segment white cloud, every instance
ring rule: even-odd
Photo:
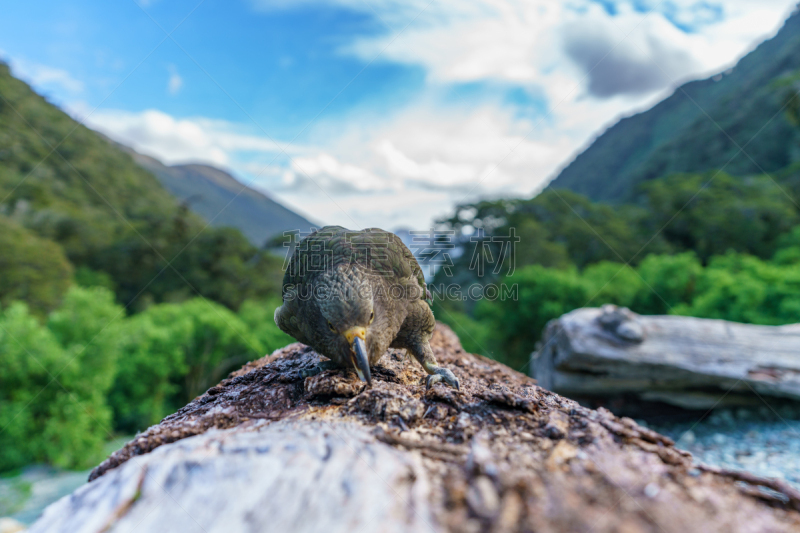
[[[358,37],[340,50],[361,59],[420,65],[428,72],[427,93],[405,110],[387,113],[380,123],[350,115],[345,122],[317,127],[319,143],[342,165],[351,165],[393,184],[396,197],[415,191],[420,202],[434,194],[447,205],[482,195],[527,195],[539,190],[601,128],[616,121],[617,117],[648,107],[667,95],[678,83],[724,70],[761,40],[776,31],[795,0],[727,1],[719,8],[692,0],[651,3],[659,9],[645,15],[635,10],[631,1],[619,1],[612,16],[598,4],[584,0],[557,2],[548,0],[413,0],[327,0],[378,18],[388,29],[383,35]],[[545,96],[546,116],[528,121],[515,116],[513,106],[498,103],[453,109],[436,102],[437,89],[454,83],[497,81]],[[396,207],[392,200],[382,205],[380,181],[370,188],[375,217],[386,217],[387,209],[408,224],[413,224],[419,211]],[[258,5],[271,9],[292,7],[283,1],[265,0]],[[322,202],[317,209],[335,218],[340,208]],[[328,194],[341,194],[346,188],[339,185]],[[692,27],[689,33],[678,27]]]
[[[34,62],[21,58],[10,58],[0,49],[0,58],[7,60],[14,75],[35,87],[37,91],[46,93],[55,90],[58,92],[66,92],[74,95],[83,91],[84,87],[83,82],[73,77],[70,73],[65,70]]]
[[[170,72],[167,85],[167,90],[170,95],[176,95],[181,89],[183,85],[183,78],[178,74],[176,69],[173,64],[169,66],[169,72]]]
[[[530,195],[543,187],[556,171],[603,127],[622,115],[647,107],[667,95],[678,82],[725,69],[761,39],[775,31],[795,0],[726,1],[721,14],[692,0],[653,3],[674,7],[642,15],[626,0],[618,2],[615,16],[589,0],[437,0],[419,14],[429,0],[328,0],[378,17],[391,30],[382,35],[355,38],[340,51],[370,61],[381,52],[378,60],[420,65],[428,72],[427,83],[415,101],[400,109],[381,109],[378,119],[357,109],[346,115],[313,124],[307,146],[277,144],[262,132],[253,132],[239,125],[199,118],[179,119],[155,110],[133,113],[105,110],[89,116],[88,123],[111,137],[166,162],[202,161],[233,169],[242,178],[279,195],[284,202],[317,220],[351,226],[426,227],[433,218],[449,213],[453,205],[483,196]],[[489,82],[522,89],[545,100],[546,111],[542,116],[522,117],[515,106],[501,100],[469,100],[457,105],[440,95],[461,82]],[[297,2],[253,0],[266,9],[291,9]],[[410,24],[397,39],[396,32]],[[322,0],[296,0],[312,4]],[[280,155],[282,146],[291,157]]]
[[[622,0],[616,2],[616,15],[611,15],[597,3],[589,0],[438,0],[432,3],[427,0],[373,0],[367,3],[362,0],[304,0],[304,3],[326,3],[338,5],[376,17],[388,28],[384,34],[358,37],[341,49],[343,53],[354,55],[365,61],[390,61],[424,66],[432,82],[466,82],[492,79],[539,87],[552,96],[548,88],[552,79],[564,75],[578,82],[582,76],[584,65],[579,69],[572,68],[570,55],[564,48],[564,34],[595,36],[605,48],[618,43],[621,52],[610,56],[633,77],[638,73],[651,79],[647,85],[633,79],[639,93],[646,87],[651,93],[670,85],[669,80],[654,80],[653,61],[667,59],[663,65],[666,77],[677,81],[708,74],[724,68],[749,50],[754,43],[773,33],[795,4],[795,0],[729,0],[718,4],[693,0],[660,1]],[[251,0],[258,6],[269,9],[288,8],[296,4],[275,0]],[[633,8],[648,4],[653,11],[644,14]],[[692,28],[688,34],[676,26]]]
[[[369,158],[382,172],[407,185],[425,190],[436,189],[449,190],[456,196],[464,196],[472,189],[472,194],[502,191],[512,194],[531,193],[555,167],[562,156],[565,141],[556,134],[543,139],[543,127],[537,134],[529,135],[534,125],[527,121],[516,119],[511,111],[492,105],[471,109],[467,108],[439,109],[428,106],[406,111],[391,121],[361,135],[372,140],[368,146],[374,157]]]
[[[91,126],[112,138],[130,146],[142,153],[156,157],[168,164],[189,161],[204,161],[212,164],[226,166],[229,161],[228,153],[220,147],[212,135],[195,121],[189,120],[179,120],[159,111],[148,110],[138,114],[119,111],[98,111],[88,118],[87,123]]]
[[[540,187],[575,145],[569,138],[544,127],[526,139],[534,124],[514,119],[511,111],[492,106],[443,110],[423,105],[407,110],[381,124],[359,119],[317,125],[324,142],[314,146],[277,144],[265,136],[242,133],[243,126],[205,119],[178,119],[155,109],[134,113],[102,109],[88,116],[87,107],[76,106],[71,109],[73,115],[115,140],[169,164],[197,161],[231,169],[246,182],[281,196],[304,212],[324,221],[340,220],[342,205],[358,205],[361,215],[377,225],[396,220],[398,225],[429,224],[432,216],[447,211],[453,203],[467,201],[478,194],[511,195],[528,194]],[[334,126],[339,131],[334,139],[324,133]]]
[[[92,113],[84,106],[71,106],[70,111],[73,116],[113,139],[129,146],[144,154],[155,157],[168,164],[182,163],[191,161],[202,162],[220,166],[229,166],[238,152],[255,152],[279,154],[282,148],[290,153],[297,149],[291,146],[280,146],[268,138],[235,132],[243,128],[223,121],[217,121],[201,118],[179,119],[157,110],[148,110],[138,113],[116,110],[98,110]]]
[[[601,99],[619,95],[645,95],[670,87],[705,68],[691,53],[692,47],[691,38],[660,16],[647,17],[619,15],[613,18],[593,12],[591,22],[585,17],[570,17],[562,27],[561,38],[564,54],[581,68],[581,73],[586,79],[586,92]]]
[[[549,126],[516,119],[511,111],[496,106],[444,109],[420,104],[380,123],[352,118],[346,123],[319,124],[318,129],[324,133],[337,126],[335,141],[325,134],[326,145],[314,155],[297,157],[287,171],[279,188],[271,187],[290,205],[314,214],[316,219],[348,225],[426,228],[434,218],[447,214],[455,203],[470,201],[479,195],[504,196],[528,195],[540,188],[576,146],[574,140]],[[315,154],[315,148],[306,147],[307,154]]]
[[[310,157],[297,157],[291,160],[291,169],[284,173],[282,180],[284,186],[291,190],[303,190],[307,192],[316,193],[323,191],[337,195],[345,193],[379,191],[387,189],[391,185],[387,180],[382,179],[366,169],[352,164],[344,163],[327,153],[323,152]]]

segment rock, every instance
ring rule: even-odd
[[[348,372],[328,372],[330,387],[319,378],[304,380],[300,373],[320,360],[318,354],[296,343],[247,366],[132,440],[91,472],[91,482],[50,506],[30,530],[35,533],[157,532],[342,531],[575,531],[686,532],[797,531],[800,526],[800,496],[784,483],[694,466],[689,455],[675,448],[670,439],[604,409],[591,410],[537,386],[531,379],[483,357],[465,353],[451,330],[438,325],[431,344],[438,361],[454,371],[461,383],[461,391],[438,386],[428,391],[419,383],[424,373],[400,351],[391,350],[373,370],[373,388],[357,392],[357,378]],[[775,497],[767,499],[757,487],[766,485]]]
[[[758,326],[718,320],[673,316],[640,316],[624,308],[607,305],[600,308],[578,309],[548,323],[539,349],[531,357],[532,374],[543,387],[577,398],[594,398],[632,396],[645,401],[666,403],[683,408],[696,409],[739,405],[757,407],[762,404],[757,395],[800,401],[800,324],[781,326]]]
[[[688,430],[682,434],[678,442],[686,446],[690,446],[695,443],[696,439],[695,433],[691,430]]]

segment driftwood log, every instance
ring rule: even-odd
[[[763,405],[762,398],[800,400],[800,324],[781,326],[760,326],[717,320],[675,316],[642,316],[612,305],[601,308],[583,308],[568,313],[548,324],[539,348],[532,355],[532,373],[541,386],[573,398],[611,397],[630,394],[646,401],[661,402],[684,408],[697,409],[737,405]]]
[[[675,448],[669,439],[606,410],[591,410],[537,386],[533,380],[491,360],[464,352],[453,332],[438,325],[431,343],[438,361],[454,370],[462,385],[460,392],[438,386],[428,392],[420,383],[423,371],[401,351],[391,350],[373,372],[374,388],[368,389],[351,374],[333,370],[304,380],[299,373],[319,361],[319,356],[306,346],[296,343],[248,365],[123,447],[95,469],[88,484],[50,506],[30,532],[199,532],[301,531],[350,532],[385,531],[688,532],[800,531],[800,494],[778,482],[695,466],[688,454]]]

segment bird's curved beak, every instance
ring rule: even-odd
[[[351,360],[354,366],[358,376],[362,381],[366,381],[369,386],[371,386],[371,376],[368,357],[365,343],[366,329],[360,326],[351,328],[344,332],[347,341],[351,348]]]

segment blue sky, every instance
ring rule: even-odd
[[[743,1],[553,0],[250,0],[67,2],[33,0],[8,4],[0,21],[0,53],[20,77],[86,124],[167,163],[203,161],[222,167],[315,220],[355,227],[379,226],[424,228],[458,203],[484,196],[535,194],[594,135],[620,116],[651,105],[668,94],[677,83],[721,71],[778,28],[795,4],[794,0]]]
[[[364,61],[336,52],[355,35],[374,35],[381,30],[372,17],[335,6],[304,6],[299,9],[275,10],[265,13],[244,2],[212,0],[184,2],[155,1],[149,4],[130,1],[69,3],[54,1],[15,3],[0,22],[3,50],[12,57],[21,57],[64,70],[84,85],[79,96],[92,106],[102,103],[104,107],[135,112],[152,107],[174,116],[200,115],[234,121],[247,120],[250,113],[261,126],[280,136],[297,134],[296,124],[312,120],[332,100],[326,112],[330,116],[340,115],[356,106],[368,107],[372,103],[402,105],[424,84],[424,74],[419,67],[381,62],[362,72],[337,99],[333,97],[363,69]],[[173,95],[168,89],[168,79],[175,72],[183,82]],[[51,93],[58,100],[69,101],[69,97],[56,90]],[[175,42],[167,38],[164,30],[171,32]],[[131,76],[112,92],[132,70]]]

